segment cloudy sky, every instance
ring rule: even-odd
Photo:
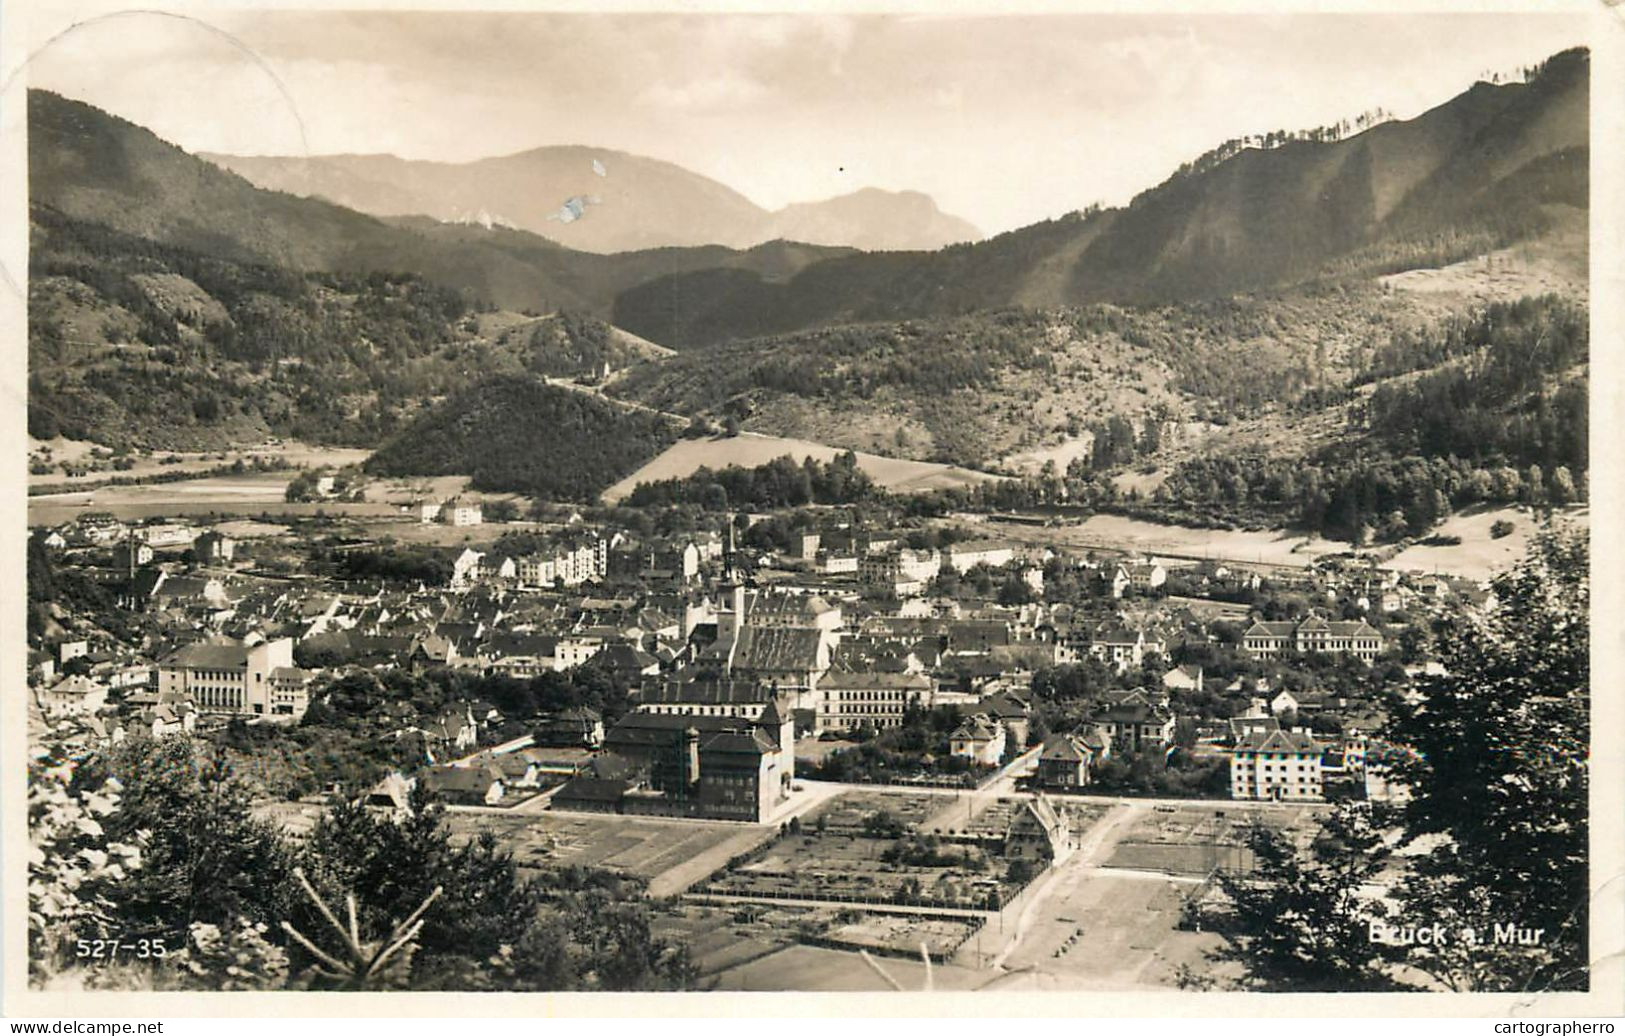
[[[1586,22],[1572,15],[1045,15],[1041,16],[701,15],[235,12],[203,14],[203,21],[145,13],[90,20],[59,36],[66,23],[37,14],[27,81],[89,102],[141,124],[189,150],[252,154],[371,152],[460,161],[558,143],[607,147],[666,159],[722,181],[766,207],[822,198],[868,186],[922,190],[991,234],[1098,202],[1118,205],[1220,140],[1242,134],[1323,124],[1379,105],[1407,118],[1448,99],[1486,72],[1513,70],[1585,41]]]

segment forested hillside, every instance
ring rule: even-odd
[[[1012,304],[1051,307],[1097,302],[1156,303],[1273,289],[1335,277],[1362,276],[1447,263],[1539,235],[1588,205],[1589,56],[1580,49],[1549,58],[1524,83],[1480,84],[1413,120],[1383,122],[1343,140],[1272,138],[1270,146],[1232,147],[1144,192],[1123,209],[1076,213],[970,245],[929,253],[854,256],[814,264],[783,283],[768,283],[747,273],[707,271],[684,273],[632,287],[615,299],[614,323],[675,348],[841,323],[941,316]]]
[[[608,371],[615,371],[661,358],[670,352],[619,330],[600,320],[566,311],[550,316],[526,320],[504,329],[494,339],[497,347],[520,354],[527,370],[547,376],[598,380]]]
[[[1465,319],[1450,321],[1433,335],[1408,336],[1385,357],[1402,368],[1435,357],[1442,365],[1417,377],[1388,380],[1350,408],[1347,435],[1305,457],[1224,454],[1198,457],[1176,466],[1149,501],[1149,511],[1172,517],[1203,515],[1259,524],[1286,524],[1358,542],[1421,534],[1453,510],[1477,504],[1564,505],[1586,497],[1588,465],[1588,316],[1585,308],[1562,298],[1549,297],[1489,306]]]
[[[31,212],[31,274],[29,292],[30,434],[46,439],[58,434],[114,445],[184,448],[275,434],[315,441],[369,445],[391,429],[409,400],[440,394],[461,380],[459,355],[483,350],[471,330],[470,307],[462,295],[409,275],[306,274],[271,265],[233,261],[112,231],[36,205]]]
[[[1227,425],[1279,406],[1319,407],[1360,375],[1373,349],[1418,333],[1428,318],[1404,296],[1389,296],[1369,287],[1343,286],[1277,295],[1231,298],[1150,308],[1101,305],[1040,311],[1007,309],[941,319],[851,325],[724,343],[630,371],[611,391],[662,409],[738,419],[748,430],[810,438],[836,446],[969,465],[986,465],[1019,450],[1076,436],[1118,415],[1137,427],[1145,417]]]
[[[633,471],[676,439],[677,431],[669,420],[649,413],[629,410],[586,393],[548,385],[530,375],[505,375],[486,379],[459,391],[425,413],[376,452],[366,463],[366,470],[381,475],[470,475],[475,489],[519,492],[542,498],[590,501],[602,490]]]

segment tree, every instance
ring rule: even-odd
[[[1257,872],[1220,879],[1237,905],[1238,922],[1222,956],[1245,963],[1251,983],[1267,989],[1393,989],[1402,976],[1426,976],[1434,986],[1461,991],[1579,990],[1588,986],[1588,931],[1589,551],[1584,535],[1546,531],[1535,538],[1524,561],[1493,582],[1499,606],[1486,616],[1467,615],[1442,625],[1437,637],[1447,675],[1421,679],[1410,695],[1394,697],[1383,739],[1393,746],[1392,777],[1410,789],[1410,801],[1391,817],[1369,804],[1347,805],[1334,814],[1307,855],[1273,834],[1256,837]],[[1371,921],[1446,930],[1445,940],[1390,947],[1370,936]],[[1350,892],[1366,884],[1383,885],[1390,894],[1380,900]],[[1512,929],[1542,935],[1521,943]]]
[[[1016,572],[1010,572],[999,586],[997,600],[1000,605],[1011,606],[1029,603],[1034,599],[1034,594],[1031,586]]]
[[[1363,887],[1378,878],[1387,862],[1381,823],[1369,804],[1345,805],[1329,818],[1319,838],[1305,854],[1285,834],[1260,825],[1251,830],[1248,845],[1255,860],[1253,873],[1218,871],[1217,882],[1233,904],[1233,916],[1225,927],[1226,946],[1215,954],[1220,960],[1239,961],[1248,968],[1243,985],[1265,991],[1315,991],[1388,990],[1404,988],[1389,975],[1390,948],[1369,938],[1371,922],[1384,922],[1389,914],[1380,902],[1360,894]]]
[[[513,500],[505,499],[487,499],[482,506],[482,515],[485,521],[503,523],[513,522],[518,518],[519,512],[518,506]]]
[[[125,931],[182,942],[195,922],[235,928],[240,922],[271,923],[284,915],[292,892],[288,882],[293,862],[275,826],[251,818],[248,792],[233,773],[222,752],[202,751],[190,737],[174,736],[129,739],[113,750],[106,769],[123,787],[121,807],[105,822],[109,839],[126,842],[145,832],[142,868],[112,890],[113,911]]]
[[[1587,976],[1589,671],[1589,549],[1583,534],[1544,532],[1536,537],[1523,563],[1493,583],[1499,606],[1485,619],[1465,619],[1442,639],[1444,667],[1453,675],[1422,680],[1418,698],[1395,708],[1388,738],[1413,750],[1395,769],[1413,791],[1404,819],[1409,836],[1442,835],[1442,841],[1416,860],[1412,882],[1401,889],[1407,915],[1457,917],[1486,931],[1495,922],[1545,929],[1541,944],[1491,956],[1482,950],[1459,960],[1437,955],[1426,961],[1446,986],[1470,989],[1584,988]]]
[[[1569,467],[1559,466],[1553,470],[1549,492],[1550,503],[1560,506],[1574,502],[1578,497],[1578,491]]]
[[[489,833],[454,847],[440,809],[417,797],[410,816],[398,820],[373,813],[359,804],[338,803],[329,808],[312,832],[305,853],[305,869],[316,889],[330,901],[339,901],[351,889],[357,895],[362,941],[379,941],[442,886],[445,895],[423,916],[409,982],[414,989],[466,989],[476,980],[486,960],[517,938],[534,920],[541,902],[538,890],[520,878],[510,855],[498,849]],[[314,933],[325,929],[325,919],[302,898],[289,920],[303,932]]]

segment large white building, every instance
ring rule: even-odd
[[[987,541],[954,544],[948,550],[948,564],[962,575],[978,564],[984,564],[991,568],[997,568],[1010,564],[1015,558],[1014,548],[1011,544]]]
[[[876,729],[900,726],[906,709],[911,704],[929,706],[933,689],[932,679],[921,673],[858,672],[830,670],[819,680],[814,709],[814,733],[855,729],[866,722]]]
[[[517,577],[522,586],[549,587],[559,584],[571,586],[602,579],[608,572],[608,543],[601,539],[581,541],[573,545],[562,545],[549,551],[516,559]]]
[[[181,648],[159,662],[159,696],[175,695],[171,700],[191,699],[202,712],[247,715],[277,715],[279,706],[293,706],[306,681],[291,674],[277,674],[278,669],[298,672],[292,659],[293,639],[285,638],[257,644],[202,642]]]
[[[1322,801],[1324,797],[1322,765],[1325,746],[1315,741],[1308,732],[1300,729],[1288,731],[1259,725],[1251,727],[1239,735],[1231,759],[1231,794],[1233,799],[1250,799],[1274,801]]]
[[[940,573],[943,564],[941,554],[937,550],[921,551],[901,549],[882,553],[867,555],[860,559],[858,568],[860,581],[868,585],[884,587],[898,596],[911,596],[920,593],[926,584]]]
[[[1331,621],[1316,615],[1296,623],[1285,621],[1256,621],[1243,633],[1243,647],[1253,658],[1272,659],[1289,652],[1304,653],[1351,654],[1369,663],[1375,661],[1384,649],[1384,639],[1381,633],[1363,620]]]

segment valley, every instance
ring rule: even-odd
[[[291,146],[248,120],[213,138],[145,114],[177,142],[74,96],[72,76],[28,92],[26,735],[29,741],[29,979],[39,990],[812,991],[1288,992],[1584,989],[1587,886],[1591,483],[1590,53],[1569,39],[1475,83],[1435,48],[1406,69],[1427,94],[1322,125],[1209,140],[1208,103],[1263,123],[1262,82],[1291,102],[1393,86],[1397,36],[1367,29],[1382,60],[1354,78],[1261,36],[1201,30],[1228,63],[1181,86],[1154,52],[1070,14],[986,20],[819,15],[275,12],[243,16],[248,36],[290,14],[325,38],[285,66],[304,96],[312,69],[343,82],[358,65],[414,85],[333,98]],[[1554,932],[1536,951],[1409,959],[1371,940],[1369,924],[1429,916]],[[187,963],[85,961],[87,935],[158,932]],[[921,33],[918,69],[880,57]],[[987,236],[914,184],[997,227]]]

